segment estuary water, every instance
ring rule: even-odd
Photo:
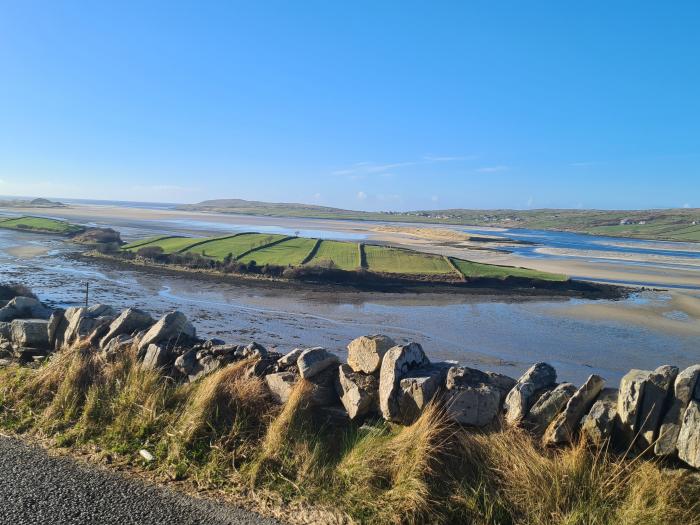
[[[534,362],[546,359],[558,369],[560,379],[581,383],[590,373],[598,373],[614,384],[630,368],[652,368],[665,363],[683,366],[700,361],[700,331],[673,332],[610,319],[590,320],[561,314],[574,306],[592,302],[579,300],[527,299],[514,297],[453,294],[377,293],[336,290],[281,287],[273,284],[212,282],[180,274],[173,275],[143,270],[118,268],[107,262],[78,260],[73,257],[79,248],[54,237],[0,229],[0,281],[24,282],[51,305],[64,307],[83,304],[85,283],[90,282],[90,303],[101,302],[120,308],[135,306],[159,315],[177,308],[193,320],[201,336],[217,336],[232,342],[256,341],[285,353],[297,346],[324,346],[342,355],[348,342],[356,336],[371,333],[386,333],[399,342],[418,341],[433,360],[447,359],[516,376]],[[646,302],[671,300],[661,292],[645,292],[621,301],[595,301],[622,308]],[[145,234],[162,226],[153,224],[154,228],[134,227],[128,232]]]

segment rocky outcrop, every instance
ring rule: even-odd
[[[330,367],[336,367],[340,362],[338,357],[320,346],[303,350],[299,355],[297,359],[297,364],[299,372],[302,378],[309,379],[322,372]]]
[[[390,421],[400,421],[400,410],[399,403],[400,381],[411,371],[429,365],[429,361],[421,346],[415,342],[393,347],[384,355],[380,369],[379,390],[380,409],[384,418]]]
[[[348,365],[356,372],[362,372],[366,374],[372,374],[379,371],[381,366],[382,360],[387,351],[396,345],[392,339],[383,335],[371,335],[367,336],[362,336],[353,340],[348,346]]]
[[[378,410],[378,397],[379,383],[377,378],[373,375],[356,372],[347,364],[341,364],[338,371],[338,376],[336,384],[336,390],[342,403],[351,419],[355,419],[361,417]]]
[[[557,416],[564,408],[577,389],[572,383],[562,383],[551,389],[544,392],[534,404],[527,415],[523,420],[524,426],[530,430],[535,434],[543,434],[547,428]]]
[[[114,309],[106,305],[98,304],[88,308],[80,307],[81,308],[73,307],[66,310],[64,315],[66,323],[62,332],[57,332],[56,336],[57,342],[61,346],[70,346],[88,337],[97,329],[101,326],[109,325],[116,316]],[[58,326],[60,331],[61,325]]]
[[[678,450],[676,445],[685,413],[687,407],[693,397],[694,392],[697,391],[696,397],[700,399],[700,365],[694,365],[687,368],[678,374],[674,382],[673,396],[670,401],[668,410],[665,415],[659,429],[659,435],[655,444],[654,451],[657,456],[674,456]]]
[[[602,444],[612,438],[617,416],[617,411],[618,389],[612,388],[604,388],[591,408],[588,414],[583,417],[581,424],[581,430],[586,437],[595,443]]]
[[[653,447],[658,436],[658,432],[663,414],[668,405],[675,379],[679,371],[676,366],[665,365],[658,368],[651,373],[647,382],[645,389],[642,403],[641,412],[644,416],[640,421],[640,434],[638,440],[638,444],[641,448],[646,449]]]
[[[51,310],[43,305],[40,301],[32,297],[27,297],[19,296],[12,299],[4,306],[0,310],[0,322],[10,322],[15,319],[48,319],[51,314]]]
[[[15,319],[10,324],[10,338],[14,347],[26,347],[34,349],[48,349],[49,345],[48,327],[49,323],[48,320],[36,319]]]
[[[521,376],[519,380],[506,397],[505,402],[505,421],[511,425],[518,424],[523,420],[538,397],[544,390],[553,386],[556,381],[556,372],[552,366],[546,363],[536,363]]]
[[[444,402],[447,415],[455,422],[466,426],[483,427],[490,424],[497,418],[502,405],[502,401],[507,393],[504,389],[510,384],[511,389],[517,381],[502,375],[483,372],[473,368],[452,366],[449,370],[446,379],[446,390]]]
[[[148,346],[152,344],[159,344],[167,346],[173,346],[180,343],[184,344],[192,340],[196,337],[196,332],[195,328],[189,321],[184,314],[178,311],[174,311],[166,314],[147,331],[140,339],[138,348],[140,352],[145,351]]]
[[[559,445],[571,442],[583,416],[588,413],[596,398],[603,388],[605,383],[604,379],[597,375],[591,375],[586,381],[571,397],[567,403],[563,411],[552,423],[547,429],[544,439],[544,442],[549,445]]]
[[[149,328],[154,322],[150,314],[141,310],[134,308],[129,308],[125,310],[110,324],[106,334],[100,339],[100,347],[103,348],[110,342],[110,340],[118,335],[129,335],[137,331]]]

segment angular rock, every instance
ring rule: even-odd
[[[368,336],[362,336],[351,341],[348,346],[348,365],[356,372],[362,372],[367,374],[371,374],[379,371],[384,356],[388,350],[397,345],[392,339],[384,335],[370,335]]]
[[[311,390],[306,400],[309,407],[322,407],[334,405],[339,403],[339,397],[335,386],[338,379],[338,367],[333,366],[327,368],[310,378],[306,379],[307,383],[311,385]]]
[[[11,338],[11,322],[0,322],[0,340],[9,341]]]
[[[617,415],[617,411],[618,389],[612,388],[604,388],[591,408],[588,414],[583,417],[581,424],[581,432],[592,441],[599,444],[612,439]]]
[[[618,433],[624,446],[630,445],[633,441],[639,430],[639,419],[644,391],[651,374],[651,372],[637,369],[632,369],[621,378],[618,399],[617,415]]]
[[[25,319],[29,318],[36,319],[48,319],[51,314],[51,310],[44,306],[41,302],[34,298],[28,297],[18,296],[9,301],[4,307],[0,308],[0,322],[9,322],[15,319]]]
[[[197,351],[194,349],[190,349],[177,357],[174,363],[174,368],[184,375],[188,376],[196,374],[197,370],[198,363],[197,356]]]
[[[196,335],[195,327],[191,324],[183,313],[178,311],[174,311],[166,314],[147,331],[139,341],[139,351],[144,351],[150,344],[174,345],[178,342],[182,342],[194,339]]]
[[[172,354],[164,348],[156,344],[150,344],[146,349],[146,353],[140,367],[144,370],[155,370],[167,367],[172,363]]]
[[[700,400],[693,399],[689,403],[684,413],[683,419],[677,442],[678,456],[682,461],[695,468],[700,468]]]
[[[144,311],[134,308],[128,308],[121,313],[117,318],[112,321],[106,333],[100,341],[100,347],[104,348],[109,341],[116,336],[124,334],[129,335],[136,331],[145,329],[150,327],[154,322],[150,314]]]
[[[48,320],[34,319],[16,319],[11,322],[11,341],[15,347],[27,347],[35,349],[48,349],[49,345],[48,330]]]
[[[556,371],[552,366],[546,363],[536,363],[521,376],[516,384],[508,394],[505,399],[505,418],[506,422],[512,425],[517,424],[525,417],[536,400],[539,393],[545,389],[554,386],[556,379]]]
[[[351,420],[365,415],[378,409],[378,395],[379,383],[377,379],[374,375],[354,372],[350,366],[345,364],[340,364],[338,378],[336,384],[336,389],[341,401],[347,412]]]
[[[309,348],[301,352],[297,359],[297,365],[302,378],[308,379],[316,375],[330,367],[336,367],[339,363],[339,358],[322,347],[316,347],[314,348]]]
[[[224,363],[220,360],[211,355],[207,355],[197,361],[195,367],[188,375],[188,379],[191,383],[215,371],[224,366]]]
[[[445,397],[445,405],[447,413],[452,420],[460,424],[469,426],[482,427],[487,425],[494,421],[500,412],[502,393],[500,389],[490,383],[478,383],[473,385],[447,390]]]
[[[444,385],[449,366],[443,363],[435,363],[409,371],[400,379],[397,399],[398,407],[398,414],[394,420],[408,426],[417,420],[425,407],[435,396]]]
[[[82,307],[78,308],[74,307],[68,308],[64,313],[67,325],[60,339],[61,346],[69,346],[74,344],[86,337],[90,336],[97,328],[107,323],[112,321],[116,313],[110,306],[99,304],[86,308]]]
[[[674,394],[669,407],[662,421],[659,431],[659,435],[655,445],[654,451],[656,455],[663,456],[672,456],[676,454],[677,450],[676,444],[687,405],[693,397],[693,393],[697,386],[700,386],[700,365],[694,365],[687,368],[678,374],[674,383]],[[700,394],[696,397],[700,398]]]
[[[121,334],[112,338],[102,350],[102,354],[109,362],[119,355],[127,351],[133,345],[133,338],[126,334]]]
[[[670,398],[673,385],[679,370],[676,366],[664,365],[654,370],[650,375],[647,384],[645,388],[642,402],[639,426],[640,433],[638,441],[638,446],[644,449],[654,445],[654,442],[657,437],[661,420]]]
[[[65,321],[64,315],[65,311],[62,309],[55,309],[51,314],[49,318],[48,329],[49,348],[54,349],[57,335],[59,328]]]
[[[293,388],[299,377],[298,375],[290,372],[279,372],[265,376],[265,381],[272,396],[275,401],[282,404],[287,402],[291,394]]]
[[[380,409],[384,418],[389,421],[400,421],[400,413],[398,401],[400,386],[400,381],[409,371],[429,365],[429,361],[420,345],[416,343],[396,346],[387,351],[383,358],[380,370],[379,395]]]
[[[604,387],[605,381],[602,377],[594,374],[590,376],[586,381],[573,395],[567,403],[563,411],[547,429],[544,439],[545,443],[551,445],[559,445],[571,442],[583,416],[588,412],[597,397]]]
[[[577,389],[572,383],[563,383],[550,390],[545,391],[534,404],[523,421],[524,425],[535,434],[543,434],[552,421],[557,417],[577,390]]]
[[[297,360],[299,356],[303,351],[303,348],[297,348],[281,357],[277,362],[279,370],[283,370],[291,366],[296,365]]]

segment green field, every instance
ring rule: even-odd
[[[365,251],[368,269],[372,271],[388,273],[415,274],[446,274],[455,272],[445,259],[439,256],[424,254],[407,250],[383,246],[365,245]]]
[[[256,233],[244,233],[232,237],[224,238],[215,238],[194,247],[187,251],[201,254],[215,259],[222,260],[230,253],[236,258],[248,251],[285,238],[285,235]]]
[[[325,240],[321,241],[318,251],[314,256],[307,264],[309,266],[324,266],[332,263],[337,268],[349,271],[356,270],[360,267],[359,250],[358,245],[355,243]]]
[[[253,260],[259,265],[270,264],[284,266],[297,266],[301,264],[315,244],[316,240],[308,238],[295,237],[274,245],[256,250],[239,259],[243,263],[248,263]]]
[[[231,236],[211,238],[199,238],[168,236],[150,237],[124,246],[122,250],[136,252],[143,247],[160,246],[165,254],[180,253],[196,253],[221,261],[230,253],[235,259],[245,264],[255,261],[258,266],[268,265],[283,266],[329,266],[348,271],[360,270],[359,243],[328,240],[321,240],[312,258],[305,263],[316,244],[317,239],[260,233],[242,233]],[[367,263],[367,268],[370,272],[412,275],[427,275],[454,276],[456,281],[458,275],[450,262],[440,255],[427,254],[406,249],[376,245],[364,245],[364,251]],[[505,278],[511,276],[556,281],[567,280],[565,276],[527,269],[478,263],[457,259],[450,259],[460,273],[469,278]]]
[[[564,281],[568,278],[563,275],[544,272],[523,268],[484,264],[463,260],[453,258],[452,261],[459,270],[465,277],[472,278],[494,278],[503,279],[509,277],[519,277],[552,281]]]
[[[67,234],[76,233],[84,229],[80,226],[74,225],[62,220],[25,216],[23,217],[0,220],[0,228],[48,233]]]

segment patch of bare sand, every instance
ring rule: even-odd
[[[7,249],[6,250],[7,253],[12,256],[22,258],[31,258],[44,255],[48,253],[49,249],[45,246],[33,245],[22,245],[20,246],[14,246]]]
[[[553,310],[556,314],[563,316],[596,321],[613,321],[632,324],[651,329],[679,335],[688,335],[695,336],[700,335],[700,299],[684,293],[671,292],[671,299],[667,300],[657,297],[645,302],[594,302],[563,307],[559,307]]]
[[[371,228],[371,231],[382,233],[395,233],[423,239],[446,241],[468,241],[472,239],[472,235],[450,229],[444,228],[413,227],[405,226],[397,226],[384,225]]]

